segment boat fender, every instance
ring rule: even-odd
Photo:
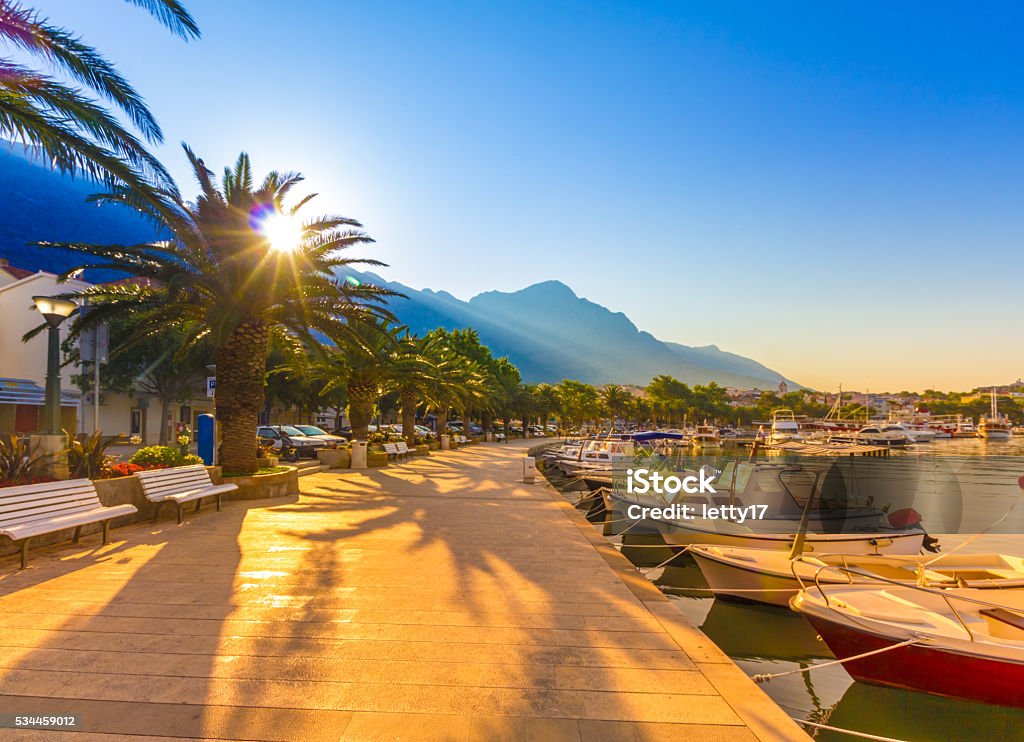
[[[888,513],[888,519],[891,526],[897,529],[905,529],[920,524],[922,520],[922,516],[914,508],[905,508]]]

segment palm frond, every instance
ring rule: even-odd
[[[201,33],[195,20],[178,0],[125,0],[131,4],[141,8],[148,12],[173,33],[184,39],[198,39]]]

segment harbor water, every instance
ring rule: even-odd
[[[840,665],[805,672],[796,672],[764,682],[760,687],[794,719],[890,739],[929,742],[1024,739],[1024,709],[1006,708],[854,682]],[[1024,496],[1016,482],[1024,473],[1024,435],[1004,442],[975,439],[942,440],[893,452],[895,466],[911,467],[923,472],[916,484],[922,493],[914,502],[932,533],[972,533],[988,529],[1002,552],[1024,556],[1024,508],[1014,504]],[[634,536],[612,537],[626,555],[708,636],[751,677],[808,669],[835,659],[813,629],[801,616],[784,608],[715,599],[691,557],[683,553],[668,567],[654,567],[672,555],[654,536]],[[833,741],[858,739],[847,734],[808,726],[805,730],[816,739]],[[566,490],[565,496],[575,502],[580,492]],[[955,545],[966,537],[947,537]]]

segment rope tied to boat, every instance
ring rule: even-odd
[[[888,737],[836,727],[806,720],[794,719],[798,724],[824,730],[836,732],[865,739],[874,740],[881,742],[905,742],[904,740]]]
[[[845,658],[784,672],[767,674],[756,674],[751,678],[757,683],[764,683],[778,678],[796,674],[800,674],[836,665],[841,665],[847,662],[854,661],[914,644],[922,644],[923,640],[919,637],[913,637],[898,643]]]

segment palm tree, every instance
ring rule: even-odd
[[[434,364],[435,353],[433,347],[434,339],[430,337],[421,338],[407,333],[396,344],[391,355],[390,366],[387,370],[395,389],[398,393],[401,418],[402,434],[410,448],[416,446],[415,433],[416,411],[420,404],[425,401],[431,387],[436,381],[437,370]]]
[[[428,333],[429,345],[429,354],[434,371],[425,390],[427,409],[437,414],[436,427],[439,435],[446,433],[449,410],[453,408],[465,409],[469,404],[468,400],[480,400],[484,398],[486,385],[484,375],[476,361],[458,351],[452,344],[452,334],[443,328],[438,328]]]
[[[554,386],[543,382],[536,387],[537,408],[541,418],[541,423],[545,429],[552,414],[560,410],[560,402],[558,393],[558,389]]]
[[[306,196],[290,207],[285,200],[302,178],[301,174],[271,172],[258,185],[253,179],[250,160],[243,152],[233,169],[226,169],[219,188],[212,174],[188,147],[184,148],[202,191],[194,203],[186,204],[175,193],[160,190],[157,202],[142,200],[128,188],[116,188],[100,198],[132,207],[156,222],[169,237],[167,241],[132,245],[101,245],[74,243],[39,243],[84,253],[89,259],[81,268],[106,267],[135,276],[135,281],[95,285],[64,296],[87,300],[93,309],[73,324],[72,333],[129,314],[139,339],[174,326],[182,329],[184,340],[183,353],[202,338],[213,345],[218,379],[215,405],[223,436],[219,459],[226,472],[250,472],[256,469],[256,428],[265,393],[266,366],[270,336],[319,348],[324,335],[338,343],[353,336],[353,328],[389,314],[379,304],[395,292],[338,278],[336,271],[356,263],[381,264],[376,261],[353,259],[340,254],[352,246],[372,242],[356,220],[338,216],[318,216],[302,223],[296,214],[313,196]]]
[[[625,417],[628,411],[631,396],[627,390],[617,385],[612,384],[604,387],[600,393],[601,399],[611,418],[612,426],[616,419]]]
[[[173,183],[163,167],[146,149],[138,137],[122,125],[113,113],[102,105],[102,99],[112,103],[150,143],[162,142],[161,130],[142,98],[108,60],[67,30],[53,25],[35,9],[22,6],[13,0],[0,0],[0,43],[25,56],[39,60],[72,81],[67,84],[37,69],[0,58],[0,134],[38,149],[42,157],[64,172],[80,172],[109,184],[120,183],[148,192],[147,179],[153,179],[165,189]],[[131,4],[144,8],[173,33],[186,40],[199,37],[198,25],[178,0],[126,0]]]

